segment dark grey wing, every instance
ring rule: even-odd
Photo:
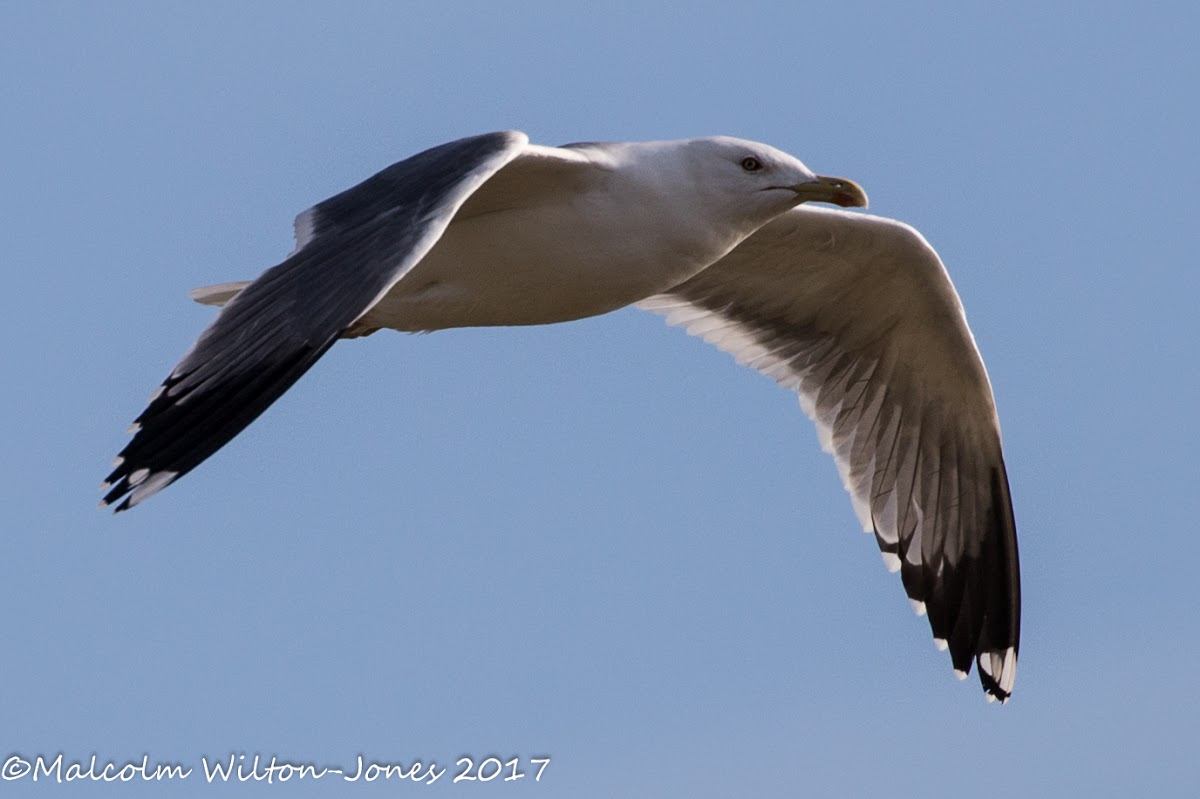
[[[935,252],[915,230],[901,223],[857,213],[800,207],[774,220],[698,276],[638,305],[661,314],[799,393],[802,406],[815,422],[823,448],[832,453],[864,529],[873,531],[890,571],[899,571],[916,612],[927,613],[938,648],[949,648],[954,667],[963,678],[976,658],[988,697],[1006,700],[1012,689],[1019,645],[1020,591],[1016,532],[991,387],[955,290]]]
[[[123,499],[116,512],[132,507],[197,466],[245,428],[314,364],[353,321],[378,301],[433,246],[465,199],[525,146],[527,137],[517,132],[499,132],[455,141],[426,151],[391,166],[358,185],[311,208],[297,218],[297,250],[283,262],[267,270],[230,301],[163,383],[134,424],[135,436],[121,452],[103,488],[108,489],[101,506]]]

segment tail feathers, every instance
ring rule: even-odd
[[[192,299],[201,304],[220,307],[228,303],[231,299],[242,291],[251,281],[236,281],[197,288],[190,290],[189,294]]]

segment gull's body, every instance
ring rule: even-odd
[[[1012,690],[1019,636],[1019,582],[1015,530],[991,389],[956,293],[938,257],[918,233],[899,223],[862,214],[798,207],[807,200],[865,206],[866,197],[853,182],[816,176],[795,158],[764,145],[723,137],[672,142],[535,147],[519,133],[497,133],[461,140],[419,154],[304,212],[296,220],[297,250],[253,282],[222,284],[192,292],[197,301],[226,306],[152,398],[107,482],[105,504],[122,498],[121,511],[162,489],[224,445],[294,383],[336,341],[386,328],[414,332],[468,326],[547,324],[598,315],[633,303],[660,313],[796,391],[836,462],[864,528],[873,531],[890,569],[899,571],[916,610],[928,613],[935,637],[963,676],[975,657],[988,698],[1006,699]]]
[[[585,318],[620,308],[690,277],[736,243],[734,231],[713,231],[702,237],[690,219],[656,220],[638,210],[654,205],[653,188],[642,184],[642,172],[633,165],[643,153],[633,149],[618,153],[528,146],[465,201],[444,234],[405,280],[399,282],[355,324],[360,330],[385,327],[407,331],[469,326],[546,324]],[[624,230],[632,246],[613,248],[608,229]]]

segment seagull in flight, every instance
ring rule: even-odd
[[[815,174],[799,160],[768,145],[727,137],[632,143],[581,143],[552,147],[531,144],[523,133],[508,131],[460,139],[417,154],[300,213],[295,222],[296,250],[255,279],[195,289],[194,300],[224,307],[151,397],[103,485],[103,505],[128,510],[186,474],[237,435],[290,387],[339,339],[363,336],[384,328],[412,332],[462,327],[548,324],[596,316],[631,304],[658,313],[797,393],[824,449],[832,454],[862,527],[873,534],[889,570],[897,572],[916,613],[927,615],[937,647],[948,650],[956,673],[964,679],[974,663],[988,700],[1007,701],[1013,689],[1019,645],[1020,589],[1016,531],[992,390],[958,296],[938,255],[918,232],[903,223],[858,212],[811,207],[810,202],[866,208],[866,194],[854,181]]]

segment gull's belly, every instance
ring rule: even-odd
[[[626,224],[613,226],[614,216],[600,216],[608,223],[600,229],[597,215],[567,204],[559,209],[510,209],[452,223],[431,251],[353,326],[364,332],[383,327],[407,331],[433,330],[453,327],[543,324],[568,321],[609,312],[665,290],[694,275],[721,256],[728,246],[665,234],[663,228],[628,211],[615,219]]]

